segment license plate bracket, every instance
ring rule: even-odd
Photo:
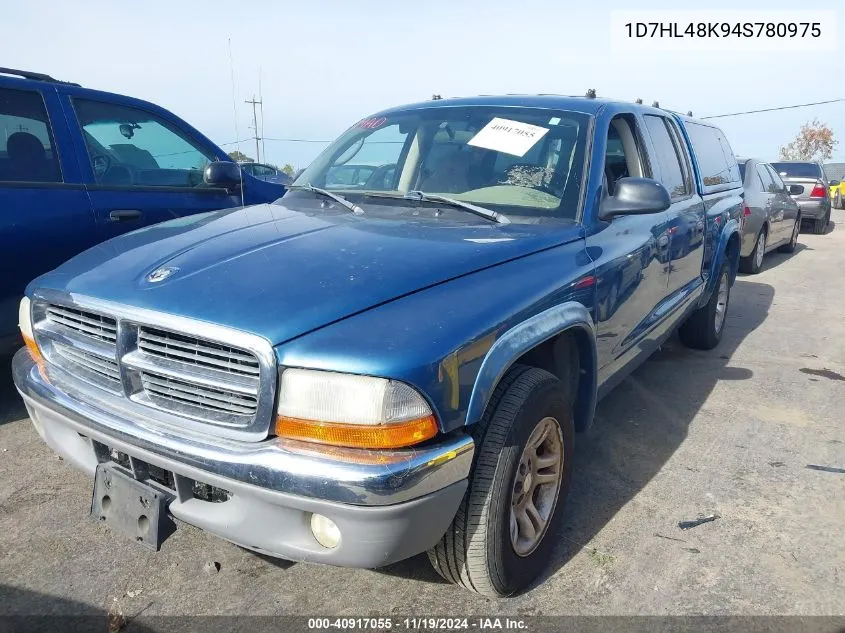
[[[167,512],[167,505],[173,497],[149,484],[135,479],[114,464],[108,462],[98,464],[96,469],[90,513],[92,517],[147,548],[158,551],[162,543],[175,529],[175,524]]]

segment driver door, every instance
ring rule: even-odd
[[[96,99],[63,95],[66,117],[75,136],[81,171],[92,205],[101,239],[107,239],[126,232],[163,221],[202,212],[241,205],[241,197],[224,190],[207,187],[202,180],[203,168],[210,162],[216,160],[214,150],[205,147],[174,122],[157,113],[134,105],[130,106],[100,96]]]

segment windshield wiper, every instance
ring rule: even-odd
[[[412,190],[404,194],[396,194],[376,192],[367,192],[363,194],[366,197],[380,197],[399,198],[418,201],[429,202],[440,202],[454,207],[463,209],[489,220],[502,224],[509,224],[510,220],[504,215],[489,209],[456,199],[436,194],[431,194],[416,190]]]
[[[315,187],[309,183],[305,185],[288,185],[287,190],[302,190],[326,197],[336,202],[357,215],[363,215],[364,211],[356,204],[330,191],[320,188]]]

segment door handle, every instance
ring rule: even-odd
[[[120,210],[114,210],[109,213],[109,220],[113,222],[120,222],[137,220],[141,219],[143,215],[140,210],[130,210],[122,209]]]
[[[670,240],[669,236],[665,235],[661,235],[659,239],[658,240],[658,247],[662,249],[662,248],[666,248],[669,246]]]

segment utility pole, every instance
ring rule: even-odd
[[[254,128],[254,136],[256,147],[256,162],[260,162],[259,142],[261,138],[258,125],[256,105],[263,105],[262,100],[255,100],[255,96],[253,96],[252,100],[246,100],[244,103],[251,104],[253,108]]]

